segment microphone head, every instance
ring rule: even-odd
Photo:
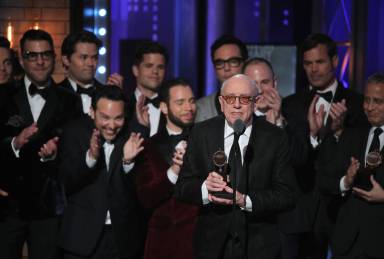
[[[245,123],[240,119],[236,119],[236,120],[233,125],[234,133],[238,135],[244,134],[243,133],[245,130]]]

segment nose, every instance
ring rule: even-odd
[[[224,71],[230,71],[230,66],[228,62],[224,62]]]
[[[96,66],[96,60],[95,60],[91,58],[87,58],[86,61],[86,65],[89,66]]]
[[[5,70],[5,66],[3,62],[0,62],[0,70],[3,71]]]
[[[317,64],[312,64],[311,67],[311,72],[317,72],[318,68]]]
[[[240,102],[240,98],[238,97],[237,96],[234,103],[234,107],[236,108],[240,108],[241,106]]]
[[[37,64],[41,64],[39,65],[44,64],[44,60],[42,56],[43,55],[37,55],[37,61],[36,59]]]

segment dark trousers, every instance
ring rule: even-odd
[[[71,252],[64,251],[64,259],[131,259],[131,258],[127,258],[120,257],[118,251],[115,240],[113,231],[111,226],[107,225],[105,225],[103,231],[103,232],[94,251],[93,251],[91,255],[87,256],[82,256],[70,253]],[[133,259],[139,259],[136,257],[132,257],[132,258]]]
[[[58,257],[58,251],[56,241],[59,224],[59,218],[51,218],[39,220],[24,220],[18,217],[8,217],[1,221],[0,222],[0,257],[3,259],[22,259],[22,248],[25,241],[27,243],[28,251],[28,259],[53,259]]]

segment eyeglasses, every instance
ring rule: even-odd
[[[364,103],[368,105],[370,104],[373,105],[380,105],[384,104],[384,99],[379,98],[375,98],[366,96],[364,98]]]
[[[50,60],[54,57],[55,54],[54,51],[50,50],[49,51],[39,52],[32,52],[28,51],[24,52],[23,57],[25,59],[29,61],[37,61],[39,55],[43,60],[47,61]]]
[[[252,102],[255,102],[255,97],[253,96],[236,96],[230,95],[228,96],[221,96],[226,102],[226,103],[231,105],[235,103],[237,98],[239,99],[240,104],[247,105]]]
[[[239,57],[234,57],[226,60],[218,59],[213,61],[213,63],[216,69],[220,69],[224,68],[226,62],[230,67],[239,67],[242,62],[243,62],[243,58]]]

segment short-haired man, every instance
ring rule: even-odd
[[[384,137],[384,73],[377,73],[370,76],[367,81],[364,92],[364,102],[363,107],[370,125],[353,128],[340,128],[337,135],[329,134],[322,145],[320,156],[321,160],[320,167],[321,173],[320,188],[331,200],[340,205],[331,239],[332,258],[340,259],[353,258],[384,258],[384,251],[381,239],[384,228],[383,218],[384,214],[384,168],[381,161],[383,153]]]
[[[128,105],[130,105],[128,118],[140,121],[140,119],[134,114],[135,106],[143,108],[138,112],[150,114],[148,124],[150,131],[150,137],[157,133],[157,131],[165,125],[165,119],[161,116],[161,112],[159,106],[158,91],[164,79],[168,60],[168,52],[163,46],[156,42],[150,41],[144,41],[137,48],[135,55],[134,63],[132,67],[132,72],[136,79],[136,87],[133,95],[129,99]]]
[[[69,34],[64,40],[61,47],[62,63],[67,72],[67,78],[58,84],[74,92],[78,93],[81,98],[83,107],[83,111],[85,114],[89,114],[92,100],[91,98],[95,91],[104,85],[95,79],[95,75],[97,67],[98,61],[99,50],[101,46],[101,42],[94,33],[87,31],[81,31],[81,32]],[[112,74],[108,79],[107,84],[122,86],[122,77],[117,74]]]
[[[363,100],[362,96],[344,87],[336,78],[336,70],[338,62],[337,45],[331,38],[323,34],[312,34],[307,37],[300,46],[300,53],[304,70],[306,74],[309,84],[300,91],[283,99],[282,106],[282,112],[287,124],[285,128],[291,138],[291,158],[295,169],[295,173],[299,187],[299,199],[296,208],[285,215],[285,224],[281,225],[290,245],[285,246],[290,250],[285,258],[297,258],[298,254],[315,255],[321,258],[326,256],[328,245],[328,239],[332,224],[330,214],[326,207],[331,208],[326,200],[322,199],[315,186],[317,175],[315,166],[317,147],[327,132],[336,132],[340,125],[348,127],[366,124],[366,118],[362,109]],[[298,245],[299,240],[306,242]],[[298,247],[304,249],[304,251],[298,251]],[[337,211],[332,209],[332,214]]]
[[[149,221],[144,256],[145,259],[160,258],[176,259],[180,258],[189,259],[193,258],[192,240],[197,214],[197,206],[192,205],[180,202],[173,198],[174,188],[182,165],[186,147],[189,130],[193,124],[196,110],[195,99],[191,87],[184,79],[176,78],[165,82],[161,87],[160,96],[160,108],[167,120],[166,126],[144,144],[144,150],[137,162],[137,181],[138,195],[139,199],[145,207],[153,210],[152,215]]]
[[[219,84],[220,85],[226,80],[232,76],[241,73],[244,63],[248,58],[248,52],[244,43],[236,37],[229,35],[224,35],[215,40],[215,41],[211,46],[211,58]],[[200,98],[197,102],[197,107],[196,122],[198,122],[217,116],[215,115],[221,114],[220,106],[218,98],[219,94],[219,90],[207,96]]]
[[[283,127],[284,125],[284,120],[281,114],[281,98],[277,90],[277,79],[274,73],[271,63],[267,60],[263,58],[256,57],[250,59],[245,62],[243,69],[243,73],[253,80],[254,80],[259,90],[260,94],[256,101],[256,108],[255,112],[257,116],[265,116],[266,120],[278,126]]]
[[[12,50],[10,48],[10,44],[8,40],[4,37],[0,35],[0,85],[8,83],[14,79],[12,79],[13,73],[13,66],[14,58]]]
[[[27,30],[20,41],[20,60],[25,72],[22,81],[14,83],[0,112],[1,138],[0,146],[1,152],[1,164],[8,170],[2,170],[0,185],[8,194],[2,208],[6,211],[6,217],[0,221],[0,249],[2,258],[21,258],[22,246],[26,240],[28,248],[28,257],[38,259],[53,259],[56,251],[56,240],[59,221],[57,216],[61,214],[63,209],[63,194],[57,179],[56,159],[57,143],[62,132],[63,125],[80,113],[80,101],[76,95],[56,85],[51,77],[54,68],[55,56],[52,37],[46,32],[42,30]]]
[[[194,240],[195,258],[277,258],[280,246],[279,235],[275,219],[277,212],[288,209],[294,205],[294,195],[292,183],[292,171],[289,165],[288,147],[288,139],[282,130],[263,119],[254,116],[255,99],[258,92],[255,83],[245,75],[240,74],[227,79],[222,86],[219,99],[223,114],[195,125],[190,135],[186,154],[176,187],[176,196],[180,199],[200,206],[200,210],[197,223]],[[212,160],[213,155],[220,150],[224,152],[228,160],[231,186],[227,184],[222,175],[215,172],[215,166]],[[233,193],[234,188],[238,189],[232,199],[222,198],[216,192]]]
[[[142,151],[142,139],[139,134],[126,132],[126,127],[124,94],[118,86],[102,87],[96,92],[92,100],[91,116],[83,116],[79,119],[72,122],[64,128],[59,150],[60,164],[60,176],[64,183],[68,198],[68,204],[64,212],[59,237],[59,245],[64,251],[64,259],[97,258],[139,258],[140,248],[142,247],[143,235],[141,213],[138,204],[134,182],[134,176],[130,171],[133,166],[133,161],[137,154]]]

